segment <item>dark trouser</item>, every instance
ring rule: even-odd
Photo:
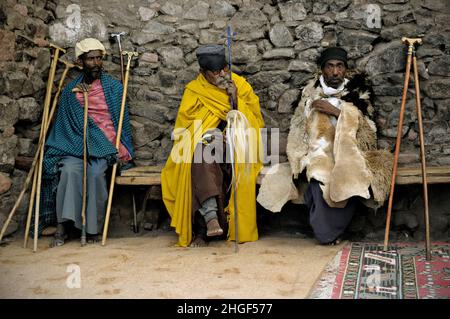
[[[325,202],[319,182],[312,179],[304,196],[306,204],[309,210],[310,224],[312,227],[316,238],[321,243],[328,243],[333,241],[343,234],[343,233],[349,224],[357,207],[357,199],[353,197],[349,199],[349,200],[345,208],[332,208]]]

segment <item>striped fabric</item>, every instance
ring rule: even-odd
[[[81,83],[83,75],[81,75],[66,86],[62,92],[60,99],[55,123],[51,129],[46,142],[43,169],[39,224],[39,235],[46,226],[57,224],[56,215],[55,199],[58,182],[58,164],[63,156],[71,156],[83,158],[83,109],[72,90],[77,84]],[[104,158],[108,161],[108,165],[113,165],[117,160],[117,151],[115,147],[105,136],[101,129],[89,117],[88,122],[88,134],[87,141],[88,157]],[[103,72],[100,78],[106,100],[114,126],[117,132],[123,89],[122,83]],[[131,127],[129,121],[128,107],[126,104],[121,137],[121,143],[125,146],[132,158],[134,158],[134,152],[132,144]],[[126,168],[133,166],[128,164]]]

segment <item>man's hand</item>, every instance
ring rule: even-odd
[[[312,108],[322,113],[333,116],[337,118],[340,114],[340,110],[327,101],[325,100],[314,100],[312,104]]]
[[[229,80],[227,84],[226,89],[227,93],[234,102],[234,105],[237,106],[237,88],[234,82],[235,81]]]

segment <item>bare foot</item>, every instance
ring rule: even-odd
[[[205,247],[209,244],[200,236],[196,236],[193,240],[190,245],[190,247],[198,248],[199,247]]]

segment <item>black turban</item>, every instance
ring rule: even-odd
[[[348,67],[347,60],[347,53],[344,49],[337,47],[330,47],[323,51],[318,61],[318,63],[322,69],[328,60],[332,60],[333,59],[343,61],[346,67]]]
[[[205,70],[216,71],[221,70],[225,67],[227,63],[225,57],[225,48],[220,45],[209,44],[202,46],[197,49],[196,54],[200,68]]]

